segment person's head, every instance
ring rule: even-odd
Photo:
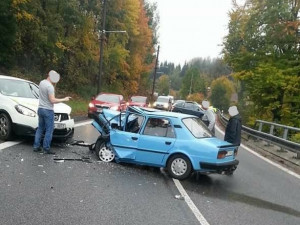
[[[202,102],[202,108],[205,110],[207,110],[209,107],[210,106],[209,101],[205,100],[203,101]]]
[[[49,71],[47,79],[53,84],[55,84],[59,82],[60,78],[60,76],[56,71],[52,70],[50,71]]]
[[[239,113],[236,106],[233,106],[229,107],[228,111],[230,116],[232,117],[238,115]]]

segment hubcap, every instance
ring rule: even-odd
[[[105,162],[112,162],[110,161],[114,160],[115,156],[114,152],[109,148],[105,146],[104,146],[100,149],[99,154],[99,156],[100,160],[101,160]]]
[[[8,122],[5,117],[1,117],[0,120],[0,135],[2,136],[6,136],[8,132]]]
[[[183,175],[187,170],[187,164],[185,160],[181,158],[177,158],[172,162],[171,167],[171,169],[173,173],[174,174],[178,176]]]

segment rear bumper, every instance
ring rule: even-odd
[[[239,161],[238,160],[234,160],[234,161],[222,163],[214,163],[200,162],[200,165],[201,169],[210,171],[214,171],[219,172],[228,171],[236,168],[236,167],[239,163]]]

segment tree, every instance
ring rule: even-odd
[[[164,74],[165,75],[160,76],[158,80],[157,89],[157,90],[160,96],[161,95],[168,95],[169,93],[170,87],[169,80],[169,76]]]
[[[230,100],[232,95],[234,91],[234,87],[232,83],[227,77],[223,76],[213,81],[211,85],[211,101],[214,106],[215,107],[221,109],[219,110],[224,110],[224,111],[228,109],[230,105]]]

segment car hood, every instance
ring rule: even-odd
[[[39,101],[38,99],[26,98],[14,97],[10,97],[10,99],[16,103],[24,106],[37,112],[38,107],[39,103]],[[56,103],[58,104],[54,104],[54,112],[57,113],[65,113],[70,114],[71,112],[71,107],[63,103]]]
[[[107,106],[107,107],[118,106],[119,104],[120,103],[106,102],[102,101],[94,100],[92,103],[96,105]]]

